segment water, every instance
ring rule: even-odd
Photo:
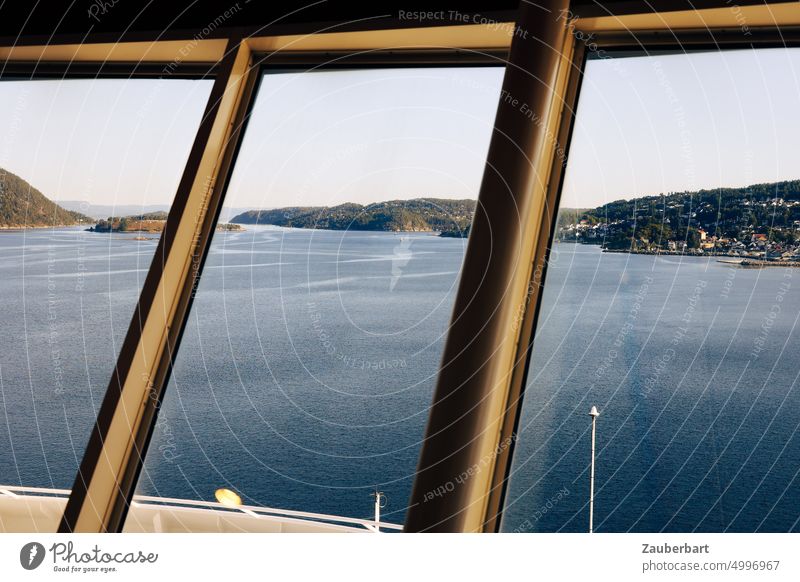
[[[157,242],[153,240],[135,241],[131,235],[98,235],[77,229],[37,230],[0,232],[0,331],[0,427],[0,484],[71,488],[91,430],[92,423],[105,391]]]
[[[725,265],[712,258],[689,258],[601,253],[597,247],[557,243],[548,274],[503,527],[507,531],[586,531],[588,526],[589,411],[592,404],[599,407],[595,523],[596,531],[798,531],[800,498],[797,479],[800,459],[798,367],[795,354],[800,312],[800,271],[788,268],[742,269]]]
[[[163,496],[208,498],[222,485],[240,492],[247,503],[368,518],[373,510],[370,494],[376,486],[388,495],[387,520],[403,520],[455,291],[455,284],[463,255],[464,241],[437,237],[429,234],[397,235],[384,233],[265,229],[251,226],[247,232],[219,236],[203,275],[177,361],[161,421],[139,491]]]
[[[793,345],[798,314],[797,271],[784,269],[744,270],[706,259],[599,253],[597,247],[557,244],[549,272],[503,526],[508,531],[584,531],[587,523],[589,407],[600,407],[595,527],[600,531],[798,531],[800,452],[794,411],[799,406]],[[419,234],[309,231],[251,227],[244,233],[218,233],[198,291],[139,486],[140,493],[211,501],[216,487],[234,488],[248,503],[369,518],[375,485],[388,494],[387,520],[403,521],[463,254],[464,241]],[[0,483],[69,488],[157,241],[63,229],[0,233],[3,350],[0,354],[3,425],[0,435]]]
[[[350,233],[249,227],[247,231],[217,234],[199,287],[138,492],[173,497],[212,500],[217,487],[235,488],[247,503],[359,517],[372,515],[371,493],[377,485],[388,496],[387,520],[403,520],[466,242],[427,234]],[[133,235],[104,235],[67,229],[0,233],[4,275],[0,282],[2,297],[7,298],[0,322],[6,341],[0,362],[8,430],[0,431],[0,483],[70,488],[157,241],[135,241]],[[56,317],[49,322],[50,302]]]

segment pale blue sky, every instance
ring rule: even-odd
[[[592,207],[614,200],[667,192],[752,184],[800,178],[800,48],[717,52],[713,53],[593,60],[588,63],[577,111],[577,116],[561,206]]]
[[[0,167],[21,176],[52,200],[80,200],[103,205],[126,204],[171,204],[210,92],[212,81],[131,79],[127,80],[72,80],[0,81]]]
[[[270,74],[264,79],[237,163],[226,205],[236,207],[266,208],[293,205],[322,205],[420,197],[475,198],[479,185],[503,74],[501,67],[450,69],[391,69]],[[595,206],[611,200],[664,192],[800,178],[800,49],[766,49],[749,51],[594,60],[587,65],[563,196],[563,206]],[[0,83],[0,166],[22,176],[54,200],[86,200],[96,204],[168,204],[173,196],[210,89],[210,81],[134,80],[7,81]]]
[[[470,68],[394,69],[267,74],[262,82],[225,204],[232,206],[276,207],[294,205],[332,205],[347,202],[367,203],[384,200],[424,197],[475,198],[479,188],[504,72],[501,67]]]

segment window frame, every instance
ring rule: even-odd
[[[49,80],[68,81],[72,80],[137,79],[167,80],[172,79],[199,80],[216,80],[220,69],[220,62],[202,60],[182,62],[170,61],[137,62],[131,61],[72,61],[50,60],[34,61],[24,58],[20,60],[9,60],[0,65],[0,82],[32,82]],[[128,338],[134,329],[142,300],[143,289],[127,329],[125,342],[130,342]],[[152,261],[148,269],[148,278],[145,282],[146,288],[156,265],[158,254],[163,251],[162,235]],[[114,366],[119,366],[119,360],[125,348],[124,342]],[[111,389],[107,388],[102,399],[105,404]],[[97,417],[94,422],[93,434],[97,429],[98,424],[102,421]],[[82,467],[87,455],[85,451],[80,463]],[[165,67],[171,67],[168,75],[164,71]],[[87,448],[92,448],[91,436]]]
[[[239,105],[234,125],[236,133],[225,146],[224,179],[218,179],[214,187],[215,204],[214,217],[206,236],[193,283],[190,288],[184,288],[179,298],[183,303],[181,316],[176,318],[172,324],[175,334],[164,354],[158,378],[152,381],[151,391],[158,390],[148,401],[148,411],[143,420],[143,427],[136,441],[136,455],[130,458],[125,475],[125,489],[130,494],[120,495],[115,504],[114,527],[121,531],[146,457],[148,446],[154,432],[158,411],[162,403],[174,361],[180,348],[180,340],[190,313],[192,303],[218,219],[222,209],[235,164],[261,84],[267,76],[293,72],[299,73],[326,70],[350,70],[422,68],[465,67],[502,67],[508,52],[504,49],[473,50],[469,49],[439,49],[387,50],[378,48],[365,51],[306,51],[271,53],[251,53],[246,92]]]
[[[218,39],[198,42],[200,60],[183,59],[179,52],[187,43],[173,40],[134,44],[130,47],[104,44],[25,46],[0,50],[6,57],[6,78],[91,78],[145,76],[157,78],[214,76],[214,85],[163,231],[71,491],[59,527],[59,532],[121,532],[146,452],[199,279],[252,103],[264,68],[296,68],[313,63],[326,68],[356,68],[398,66],[473,66],[477,63],[497,65],[506,50],[497,31],[486,26],[448,27],[450,35],[463,36],[464,29],[479,30],[478,41],[452,47],[430,44],[437,34],[423,28],[420,44],[383,45],[371,32],[322,34],[338,52],[313,50],[264,51],[270,44],[302,49],[307,36],[284,36],[250,39],[226,38],[223,52]],[[365,45],[363,50],[342,50],[337,47]],[[220,59],[216,62],[206,60],[210,54]],[[488,47],[482,55],[481,42]],[[114,51],[122,56],[115,61]]]
[[[580,86],[587,61],[607,58],[762,48],[777,48],[800,47],[800,26],[782,27],[776,22],[774,27],[751,28],[748,36],[744,37],[738,24],[732,27],[729,19],[736,14],[728,9],[709,9],[722,19],[712,27],[671,29],[669,24],[686,18],[683,14],[662,19],[663,27],[640,30],[635,28],[605,29],[605,20],[598,27],[597,19],[576,19],[571,34],[576,44],[582,44],[582,59],[578,65],[579,73],[570,78],[565,109],[571,114],[563,116],[558,135],[563,137],[568,160],[573,119],[580,96]],[[521,333],[519,346],[515,360],[518,370],[512,377],[509,399],[499,443],[507,439],[510,445],[498,454],[489,491],[484,523],[480,531],[499,533],[501,525],[519,423],[530,366],[552,242],[554,237],[566,164],[558,180],[550,184],[547,192],[550,214],[543,217],[543,224],[535,251],[533,276],[528,287],[532,292],[520,325]],[[747,7],[755,20],[763,12],[762,7]],[[624,25],[626,19],[610,17]],[[654,24],[651,18],[644,18],[648,26]]]
[[[463,59],[465,53],[483,51],[502,53],[523,40],[494,25],[453,25],[407,28],[376,20],[375,29],[348,31],[345,23],[291,27],[291,33],[263,31],[256,36],[239,36],[245,31],[221,30],[213,38],[199,39],[186,32],[121,43],[54,35],[43,45],[0,46],[1,78],[83,78],[145,74],[168,77],[213,71],[214,85],[162,235],[148,274],[58,531],[121,532],[181,334],[222,204],[225,188],[235,159],[262,64],[297,67],[341,52],[374,53],[367,60],[414,58],[417,64],[436,53]],[[515,434],[530,351],[563,173],[553,152],[545,151],[531,163],[519,163],[516,170],[525,174],[539,173],[552,177],[535,188],[522,188],[518,195],[535,211],[524,218],[530,238],[520,256],[526,272],[509,279],[508,293],[495,289],[495,300],[509,312],[524,307],[511,339],[515,347],[494,369],[492,391],[473,379],[463,385],[448,385],[448,376],[441,373],[428,421],[429,438],[424,442],[410,507],[410,531],[498,531],[514,440],[493,457],[481,478],[455,494],[424,500],[425,483],[447,483],[453,467],[466,470]],[[511,52],[506,71],[530,72],[539,66],[559,69],[558,104],[550,108],[544,123],[560,145],[568,144],[587,43],[577,41],[578,32],[604,50],[656,49],[675,50],[685,45],[717,49],[742,44],[737,18],[744,14],[755,33],[745,44],[770,43],[780,46],[797,41],[800,22],[795,3],[746,5],[736,14],[721,0],[716,8],[669,12],[673,5],[643,3],[638,14],[622,1],[610,0],[607,16],[573,17],[569,0],[548,0],[551,9],[570,12],[569,29],[564,19],[537,25],[530,3],[524,3],[515,25],[556,35],[566,56],[541,55],[527,60],[521,50]],[[460,435],[468,440],[444,444],[433,426],[454,419],[448,412],[455,402],[473,421]],[[463,273],[481,263],[481,246],[492,243],[491,236],[470,236]],[[502,207],[492,205],[482,187],[478,203],[488,209],[487,221],[501,227],[509,216]],[[486,321],[468,317],[477,307],[468,305],[464,314],[475,332],[485,333]],[[446,340],[450,349],[468,346],[469,340],[451,333]],[[138,352],[144,374],[137,378],[128,374]],[[509,116],[499,117],[494,136],[509,129]],[[538,93],[530,103],[534,110],[544,97]],[[497,329],[509,328],[508,317]]]

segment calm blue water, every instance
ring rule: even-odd
[[[794,344],[800,270],[738,270],[710,260],[603,254],[595,247],[558,244],[549,273],[503,527],[509,531],[584,531],[587,517],[590,406],[599,406],[596,527],[600,531],[798,531],[800,444],[797,435]],[[218,233],[199,288],[139,487],[139,493],[211,500],[216,487],[234,488],[248,503],[361,517],[371,516],[373,487],[388,492],[387,520],[403,520],[463,253],[463,241],[424,235],[288,230],[254,227],[243,233]],[[156,244],[123,235],[101,235],[66,229],[0,233],[1,378],[0,483],[69,488]]]
[[[595,525],[596,531],[798,531],[800,514],[800,433],[797,344],[800,312],[800,271],[783,268],[752,270],[725,266],[713,258],[689,258],[601,253],[597,247],[557,243],[548,275],[509,490],[504,531],[586,531],[588,524],[590,437],[590,407],[595,404],[602,413],[598,420]]]
[[[204,272],[140,484],[140,493],[211,500],[217,487],[233,487],[248,503],[366,517],[374,511],[369,493],[378,485],[388,496],[387,519],[403,519],[453,299],[465,242],[424,234],[346,233],[250,227],[245,233],[218,233]],[[71,230],[0,233],[2,261],[0,328],[6,338],[0,358],[4,431],[0,430],[0,483],[70,488],[157,241],[136,241],[132,235],[104,235]]]
[[[70,488],[90,433],[94,416],[101,403],[157,241],[134,241],[131,236],[103,236],[76,229],[38,230],[0,231],[0,450],[0,482],[4,484]]]
[[[403,520],[453,300],[465,242],[426,234],[401,236],[383,233],[288,230],[250,227],[247,232],[217,236],[201,282],[176,363],[159,428],[139,487],[142,492],[174,497],[212,498],[215,489],[224,485],[242,493],[253,504],[363,517],[374,511],[369,493],[378,485],[388,496],[387,519]]]

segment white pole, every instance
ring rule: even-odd
[[[376,488],[375,492],[370,495],[375,496],[374,514],[374,518],[376,527],[376,531],[380,531],[379,527],[380,521],[380,511],[382,507],[382,502],[385,498],[384,493],[377,490]]]
[[[593,533],[593,515],[594,493],[595,469],[595,454],[596,432],[596,419],[599,414],[597,407],[593,405],[589,414],[592,418],[591,439],[591,458],[590,481],[589,512],[589,533]]]

